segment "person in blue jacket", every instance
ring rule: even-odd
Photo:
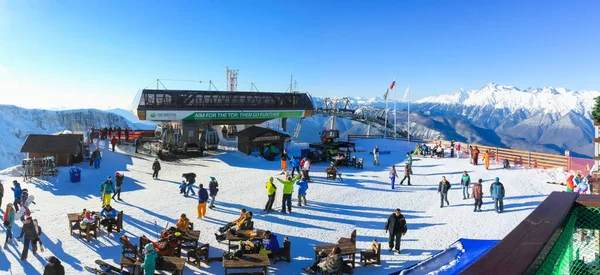
[[[296,172],[297,170],[298,174],[301,174],[300,169],[300,158],[293,156],[291,160],[292,170],[292,177],[294,177],[295,170]]]
[[[503,212],[503,199],[505,195],[505,190],[503,184],[499,181],[499,177],[495,177],[495,182],[491,184],[490,189],[490,193],[495,203],[495,209],[497,213],[499,213]]]
[[[13,205],[17,213],[19,210],[19,206],[21,202],[22,194],[22,190],[19,182],[15,180],[13,180],[13,185],[15,186],[10,188],[14,191],[14,201]]]
[[[108,233],[112,233],[112,225],[117,224],[118,211],[113,208],[110,205],[106,205],[100,213],[100,215],[102,218],[100,224],[106,227]]]
[[[269,254],[278,252],[280,248],[279,245],[276,235],[271,233],[270,231],[266,231],[264,234],[265,238],[267,238],[263,241],[264,247],[258,252],[261,254]]]
[[[197,212],[198,216],[197,216],[199,219],[204,217],[205,215],[206,217],[206,208],[209,197],[208,191],[203,187],[203,184],[200,184],[199,187],[199,193],[198,191],[199,196],[197,208]]]
[[[308,182],[303,178],[305,177],[301,177],[296,183],[299,187],[298,194],[298,206],[302,206],[302,202],[303,203],[305,207],[307,205],[306,196],[306,192],[308,188]]]

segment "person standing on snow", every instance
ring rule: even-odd
[[[300,168],[300,158],[298,157],[293,156],[291,160],[292,168],[292,177],[294,177],[294,172],[297,171],[299,175],[300,173],[301,175]]]
[[[389,177],[391,181],[391,189],[394,189],[395,184],[395,180],[398,176],[395,168],[395,164],[394,166],[393,164],[389,172]],[[408,167],[408,164],[407,165]]]
[[[121,137],[122,130],[120,126],[117,128],[117,138],[120,145]]]
[[[464,171],[462,176],[461,179],[461,184],[463,196],[463,200],[468,199],[469,197],[469,193],[470,177],[467,172],[468,171]]]
[[[481,212],[481,208],[483,195],[482,188],[482,179],[479,179],[478,182],[473,185],[472,190],[472,196],[474,199],[474,208],[473,212]]]
[[[379,160],[379,149],[377,145],[373,150],[374,160],[374,165],[380,165]]]
[[[108,137],[112,137],[113,135],[113,129],[111,125],[108,129]]]
[[[575,176],[571,174],[567,179],[566,182],[567,192],[573,192],[575,188],[574,177]]]
[[[398,207],[388,218],[385,225],[385,230],[389,235],[389,251],[395,250],[396,253],[400,253],[401,237],[405,235],[407,231],[407,226],[405,218],[401,213],[401,211]]]
[[[112,194],[115,190],[114,185],[110,176],[108,176],[106,180],[100,184],[100,190],[102,193],[101,197],[102,201],[102,207],[106,207],[105,206],[110,204],[112,196]]]
[[[95,169],[96,169],[100,168],[101,160],[101,152],[100,152],[98,147],[96,147],[95,151],[92,153],[91,158],[90,167],[93,163]]]
[[[411,185],[410,180],[410,166],[407,164],[405,164],[404,171],[404,178],[401,180],[400,185],[403,185],[404,180],[407,180],[408,178],[408,185]]]
[[[302,160],[305,162],[301,164],[302,168],[302,172],[305,179],[310,182],[311,181],[310,179],[309,172],[311,165],[311,160],[306,157]]]
[[[127,127],[126,126],[124,132],[125,136],[125,140],[128,141],[129,141],[129,135],[130,129]]]
[[[2,204],[2,201],[4,193],[4,187],[2,183],[2,181],[0,181],[0,208]]]
[[[209,198],[209,195],[206,189],[204,189],[203,184],[199,184],[199,191],[198,195],[199,195],[197,210],[198,218],[202,218],[206,216],[206,205]]]
[[[281,213],[286,213],[286,206],[287,204],[288,212],[291,213],[292,211],[292,201],[291,197],[293,192],[293,186],[295,182],[299,179],[301,175],[298,175],[292,179],[291,176],[287,175],[286,180],[282,180],[278,178],[277,179],[278,181],[284,185],[282,203],[282,208]]]
[[[411,175],[413,174],[412,170],[412,166],[413,160],[411,155],[409,154],[411,153],[407,153],[406,156],[407,156],[406,161],[406,163],[408,166],[410,174]]]
[[[14,196],[14,200],[13,205],[16,211],[19,211],[19,206],[21,203],[22,194],[22,190],[20,184],[17,180],[13,180],[13,186],[15,187],[11,187],[11,190],[13,190]]]
[[[34,255],[37,253],[37,243],[34,241],[39,237],[33,223],[31,217],[28,217],[25,224],[23,225],[20,236],[16,239],[20,239],[24,237],[23,244],[24,244],[23,249],[21,256],[21,261],[26,261],[28,256],[28,250],[31,243],[31,249]]]
[[[158,179],[158,174],[161,169],[161,166],[158,160],[159,159],[155,159],[155,160],[152,166],[153,173],[152,177],[154,178],[152,179]]]
[[[148,243],[144,248],[146,252],[143,263],[141,263],[141,268],[144,272],[144,275],[151,275],[155,274],[156,268],[156,262],[158,255],[152,243]]]
[[[490,189],[490,193],[495,203],[495,209],[497,213],[499,213],[503,212],[503,199],[505,195],[505,190],[503,184],[499,181],[499,177],[495,177],[495,182],[491,184]]]
[[[274,203],[277,189],[275,185],[273,183],[273,177],[269,177],[269,178],[266,184],[266,187],[268,195],[268,200],[265,206],[264,212],[270,212],[272,211],[272,207]]]
[[[476,145],[472,152],[473,159],[472,160],[473,165],[478,165],[478,157],[480,152],[477,146]]]
[[[181,176],[186,179],[186,184],[184,187],[184,196],[186,197],[188,196],[190,191],[191,191],[193,196],[197,195],[193,189],[193,187],[196,181],[195,182],[196,174],[194,173],[185,173]]]
[[[450,146],[450,158],[454,158],[454,153],[455,147],[454,140],[452,140]]]
[[[309,186],[308,187],[308,183],[302,176],[295,184],[299,186],[298,195],[298,202],[297,206],[302,206],[302,201],[305,207],[307,204],[306,196],[306,192]]]
[[[209,193],[211,200],[209,207],[211,209],[215,208],[214,204],[217,194],[219,190],[218,187],[218,183],[215,178],[211,176],[210,178],[209,187]]]
[[[284,149],[281,154],[281,168],[282,170],[281,175],[283,175],[287,173],[287,162],[289,159],[287,152]]]
[[[123,182],[124,178],[124,174],[118,172],[115,173],[116,185],[116,190],[114,194],[112,196],[112,200],[115,200],[115,196],[118,200],[122,200],[120,198],[121,190],[121,186]]]
[[[12,203],[8,203],[5,212],[4,211],[3,223],[6,229],[6,237],[4,247],[4,249],[7,249],[8,242],[12,242],[12,229],[14,226],[14,224],[16,213]]]
[[[440,193],[441,199],[441,203],[440,208],[443,208],[444,202],[445,201],[449,206],[448,196],[448,191],[451,187],[451,184],[447,181],[445,176],[443,176],[442,179],[439,184],[438,189],[438,193]]]
[[[456,157],[459,158],[460,158],[460,149],[461,147],[460,142],[457,142],[456,147]]]
[[[485,165],[486,171],[489,168],[490,164],[490,156],[491,154],[488,149],[484,154],[483,158]]]
[[[118,142],[116,137],[114,136],[113,136],[110,143],[111,143],[113,153],[114,151],[115,153],[115,147],[117,143]]]
[[[48,259],[48,262],[45,267],[43,275],[65,275],[65,271],[63,265],[62,267],[61,261],[54,256],[50,256]]]

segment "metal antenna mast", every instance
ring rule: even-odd
[[[234,70],[227,67],[226,68],[227,86],[227,90],[230,91],[234,92],[237,91],[237,82],[238,74],[239,70],[237,69]]]

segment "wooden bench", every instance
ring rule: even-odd
[[[187,255],[187,261],[192,264],[200,268],[200,263],[203,262],[207,265],[209,264],[210,259],[209,255],[210,245],[207,243],[193,250],[187,252],[186,257]]]
[[[68,213],[67,215],[68,217],[70,234],[72,235],[73,233],[73,227],[76,223],[80,221],[80,219],[81,213]]]
[[[92,235],[96,240],[97,238],[97,234],[100,226],[99,224],[99,220],[97,219],[92,223],[87,225],[85,229],[74,229],[79,231],[79,238],[85,237],[88,242],[90,242]]]
[[[288,238],[289,237],[285,237],[283,241],[283,247],[277,252],[269,254],[269,258],[273,259],[273,264],[277,263],[278,258],[280,261],[283,257],[283,260],[287,261],[288,263],[291,262],[291,243]]]
[[[331,167],[326,167],[325,171],[328,179],[336,180],[336,179],[338,176],[341,182],[342,180],[342,174],[335,169]]]
[[[339,246],[341,250],[341,256],[349,256],[348,259],[342,262],[351,264],[353,269],[355,268],[355,254],[357,253],[356,246],[350,242],[342,242],[344,243],[334,244],[328,244],[324,245],[314,246],[315,258],[316,259],[320,257],[319,255],[321,251],[326,251],[324,252],[328,253],[332,250],[334,246]]]
[[[345,242],[349,242],[356,246],[356,241],[357,233],[356,229],[351,232],[350,238],[342,237],[338,240],[338,244],[344,243]]]
[[[374,260],[375,264],[380,265],[381,247],[381,243],[379,243],[375,240],[373,240],[372,245],[370,250],[362,250],[360,253],[360,262],[363,263],[363,266],[374,263],[370,260]]]
[[[223,266],[225,275],[232,274],[238,274],[236,275],[245,274],[258,274],[267,275],[267,269],[270,265],[270,261],[268,255],[264,254],[246,254],[238,259],[227,259],[223,258]],[[228,273],[229,269],[258,269],[262,269],[262,273]]]
[[[256,235],[254,235],[253,230],[236,230],[236,234],[235,235],[230,231],[232,230],[228,230],[226,234],[226,239],[228,242],[228,252],[230,252],[231,248],[231,243],[232,241],[236,242],[250,240],[250,239],[257,240],[263,240],[265,239],[264,232],[263,230],[256,230]]]
[[[122,256],[120,260],[120,264],[121,272],[124,268],[131,267],[133,268],[133,274],[136,274],[135,271],[137,267],[136,262],[138,262],[138,249],[137,245],[127,244],[123,244],[122,251]]]
[[[123,228],[123,211],[120,211],[117,216],[117,219],[115,224],[108,225],[112,227],[112,230],[114,230],[120,233]],[[107,229],[108,231],[108,228]]]

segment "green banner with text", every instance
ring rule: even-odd
[[[205,112],[196,112],[184,118],[184,120],[233,120],[240,119],[238,120],[251,119],[265,119],[288,118],[298,118],[303,116],[303,111],[252,111],[242,112],[238,111],[230,112],[214,112],[209,111]]]

